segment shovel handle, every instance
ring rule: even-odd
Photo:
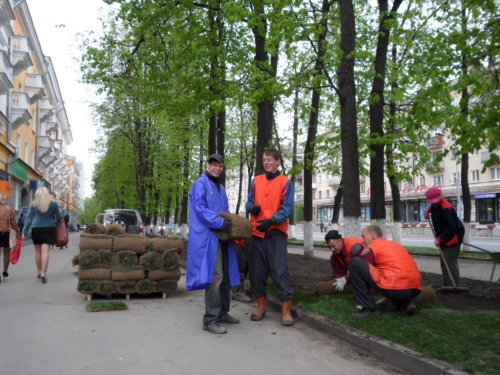
[[[454,288],[456,288],[456,284],[452,275],[447,261],[444,255],[444,253],[440,245],[437,245],[438,248],[440,252],[441,258],[442,259],[445,266],[450,279],[451,279],[452,283]],[[429,217],[428,221],[429,225],[430,226],[433,233],[435,239],[437,239],[436,233],[431,221]]]

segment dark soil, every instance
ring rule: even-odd
[[[442,275],[430,273],[422,272],[422,286],[432,286],[436,292],[437,302],[447,308],[459,311],[474,311],[489,310],[500,311],[500,283],[465,278],[461,278],[461,287],[466,287],[469,289],[468,293],[453,293],[441,291],[442,281]],[[317,282],[323,281],[333,280],[329,260],[316,258],[310,259],[298,254],[289,254],[289,265],[293,289],[313,293]],[[179,261],[182,267],[186,267],[187,249],[186,245]]]
[[[430,273],[422,272],[422,285],[427,286],[431,286],[436,290],[437,302],[447,308],[462,311],[468,311],[491,310],[500,311],[500,283],[464,278],[461,279],[461,287],[468,287],[469,293],[445,293],[440,290],[442,283],[442,275]],[[302,255],[294,254],[289,254],[289,266],[294,290],[302,290],[306,292],[314,292],[316,282],[332,280],[332,275],[329,260],[316,258],[310,259],[306,258]]]

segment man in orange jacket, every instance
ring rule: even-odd
[[[353,315],[361,318],[381,316],[381,314],[377,309],[373,296],[370,292],[370,288],[375,289],[378,293],[394,302],[397,308],[401,313],[411,316],[416,312],[416,307],[412,300],[422,291],[420,272],[412,257],[404,247],[396,242],[382,238],[382,229],[375,225],[370,225],[363,230],[363,237],[365,245],[373,252],[373,265],[360,258],[352,258],[349,267],[356,306],[363,307],[362,311]]]
[[[369,259],[365,256],[371,256],[373,252],[363,252],[364,247],[362,238],[342,238],[342,235],[336,230],[330,230],[325,236],[325,242],[332,252],[330,259],[332,273],[335,280],[333,286],[336,288],[337,292],[342,292],[347,284],[351,282],[351,278],[348,271],[349,267],[349,263],[352,257],[357,256],[361,257],[370,263],[372,263],[372,258]]]

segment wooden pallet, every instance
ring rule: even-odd
[[[92,301],[94,294],[86,294],[87,298],[87,301]],[[162,299],[167,299],[167,294],[168,293],[164,292],[162,294]],[[126,300],[130,300],[130,298],[131,294],[126,294],[125,297],[126,295]]]

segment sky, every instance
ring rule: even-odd
[[[79,82],[81,76],[78,64],[74,59],[80,56],[77,43],[77,37],[79,33],[86,35],[90,29],[99,35],[101,28],[100,18],[109,7],[100,0],[26,0],[44,55],[50,57],[53,63],[69,121],[74,142],[67,147],[67,154],[76,157],[77,161],[83,163],[85,178],[85,196],[90,197],[93,193],[90,185],[94,166],[98,159],[89,150],[93,145],[96,132],[92,119],[92,114],[88,102],[96,99],[95,90]]]

